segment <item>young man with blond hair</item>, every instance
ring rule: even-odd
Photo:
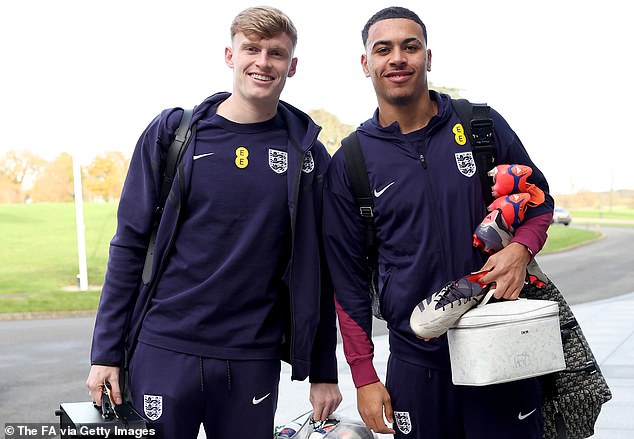
[[[322,182],[329,156],[317,137],[320,129],[306,114],[279,99],[287,78],[295,75],[297,31],[288,16],[273,7],[253,7],[238,14],[231,27],[231,46],[225,49],[225,62],[233,71],[233,92],[214,94],[196,107],[192,118],[196,133],[184,154],[164,210],[156,239],[152,281],[138,289],[162,176],[159,169],[182,114],[182,109],[166,109],[147,127],[136,146],[119,206],[117,231],[111,243],[109,263],[94,331],[88,386],[93,399],[99,404],[104,380],[111,384],[115,402],[122,402],[118,377],[126,346],[126,337],[139,327],[138,343],[130,364],[130,388],[134,406],[157,428],[161,438],[196,438],[202,422],[209,439],[233,437],[270,438],[277,401],[281,358],[291,363],[292,379],[311,381],[310,397],[314,419],[324,419],[335,410],[342,398],[337,385],[335,314],[331,286],[324,265],[320,242]],[[143,309],[152,282],[157,290],[145,315]]]

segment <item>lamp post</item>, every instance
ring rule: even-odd
[[[75,209],[76,215],[77,237],[79,275],[78,273],[79,288],[82,292],[88,290],[87,266],[86,257],[85,230],[83,208],[83,197],[81,175],[79,161],[76,154],[73,154],[72,160],[73,164],[74,190]]]

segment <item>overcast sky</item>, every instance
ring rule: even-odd
[[[634,91],[631,59],[634,39],[628,2],[617,0],[590,1],[540,0],[525,2],[494,0],[392,1],[386,0],[301,2],[296,0],[247,1],[187,0],[56,0],[3,1],[0,7],[0,118],[1,122],[0,153],[13,149],[28,149],[51,159],[63,151],[78,153],[85,163],[103,150],[120,150],[129,156],[140,133],[161,109],[174,106],[193,106],[215,91],[231,90],[231,73],[224,63],[224,48],[230,43],[228,26],[235,15],[248,6],[267,4],[278,7],[289,15],[299,30],[297,75],[289,80],[281,98],[305,110],[322,108],[338,116],[342,121],[355,126],[370,117],[376,106],[370,80],[364,77],[359,63],[363,49],[359,32],[369,17],[384,6],[399,5],[415,10],[426,24],[433,57],[430,79],[435,85],[459,88],[463,96],[473,101],[486,102],[499,111],[516,131],[537,165],[544,171],[554,193],[571,193],[586,188],[595,190],[634,189]]]

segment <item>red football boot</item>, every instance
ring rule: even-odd
[[[492,254],[499,251],[510,243],[513,236],[502,214],[502,210],[498,208],[489,213],[477,227],[473,235],[473,246],[479,248],[484,252],[488,254]]]
[[[523,220],[527,208],[528,208],[531,197],[528,193],[520,193],[518,194],[512,194],[497,198],[488,208],[489,211],[493,211],[496,209],[500,209],[504,220],[509,227],[509,230],[512,232],[518,227]]]
[[[530,203],[531,206],[536,206],[544,202],[545,198],[543,191],[533,184],[527,182],[527,180],[532,173],[532,169],[528,166],[524,165],[510,164],[503,164],[497,166],[487,173],[493,178],[494,184],[492,187],[492,194],[495,199],[507,195],[517,193],[527,193],[531,196]]]

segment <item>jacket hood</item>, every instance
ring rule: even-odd
[[[368,136],[383,139],[392,139],[396,136],[400,136],[400,126],[396,121],[389,125],[384,127],[379,123],[379,109],[377,108],[374,113],[372,118],[364,122],[357,130]],[[438,126],[445,122],[451,117],[453,110],[451,103],[451,96],[439,93],[433,90],[429,90],[430,98],[438,103],[438,112],[431,120],[428,126],[431,128]]]
[[[280,99],[277,110],[285,123],[289,132],[291,143],[296,147],[302,151],[307,151],[314,144],[321,129],[312,119],[309,115]],[[207,98],[199,105],[196,108],[193,115],[193,123],[213,116],[216,112],[218,104],[227,99],[232,94],[228,92],[218,92]]]

